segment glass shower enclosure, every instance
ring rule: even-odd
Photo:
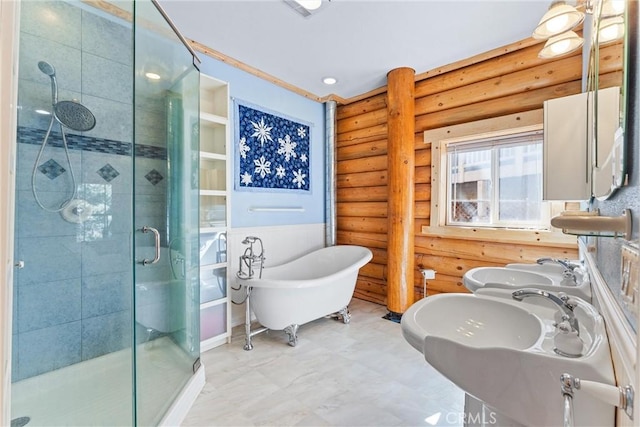
[[[20,39],[16,176],[15,259],[20,263],[14,274],[11,409],[12,425],[158,425],[199,366],[198,150],[199,73],[196,59],[153,0],[98,2],[100,9],[81,1],[22,1],[20,5]]]

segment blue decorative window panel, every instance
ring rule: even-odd
[[[247,103],[235,100],[235,128],[234,137],[236,174],[234,181],[236,190],[255,191],[283,191],[310,192],[310,125]]]

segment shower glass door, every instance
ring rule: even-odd
[[[199,365],[199,286],[198,227],[199,72],[190,53],[152,2],[135,2],[134,39],[134,120],[135,124],[134,147],[134,210],[135,354],[135,372],[136,420],[138,425],[157,425]]]

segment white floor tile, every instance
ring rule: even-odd
[[[211,350],[202,354],[202,361],[206,368],[207,384],[184,421],[184,426],[431,426],[424,419],[438,413],[442,414],[436,425],[459,426],[464,402],[464,393],[425,362],[423,356],[409,345],[402,336],[400,325],[381,318],[387,312],[385,307],[354,299],[350,305],[352,316],[351,323],[346,325],[332,319],[321,319],[299,327],[297,347],[288,347],[286,335],[280,331],[270,331],[253,337],[254,350],[244,352],[244,331],[242,327],[235,328],[232,343]]]

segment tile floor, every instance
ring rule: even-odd
[[[431,426],[461,426],[465,394],[425,362],[422,356],[403,339],[399,324],[383,319],[386,307],[355,299],[350,306],[352,317],[349,325],[326,317],[302,326],[298,332],[298,344],[295,348],[287,345],[287,336],[281,331],[270,331],[253,337],[254,350],[243,351],[244,337],[242,327],[235,328],[231,344],[218,347],[202,354],[202,360],[206,370],[206,385],[183,422],[183,426]]]

